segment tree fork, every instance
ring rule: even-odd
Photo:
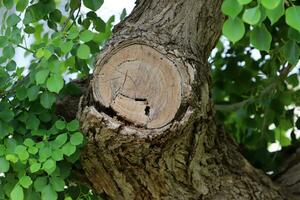
[[[220,199],[284,199],[281,195],[279,188],[272,184],[268,177],[251,167],[248,163],[239,153],[235,144],[216,123],[214,117],[214,110],[210,96],[210,90],[211,84],[208,57],[220,34],[220,30],[223,19],[220,12],[221,0],[138,0],[132,14],[128,17],[114,29],[114,35],[98,59],[93,77],[86,95],[82,97],[78,114],[83,130],[87,137],[88,141],[81,157],[83,169],[96,192],[103,192],[111,199]]]

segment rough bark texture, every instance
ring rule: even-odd
[[[283,198],[278,187],[272,184],[269,178],[259,171],[250,166],[246,160],[239,154],[235,144],[216,123],[214,117],[214,110],[210,96],[210,74],[207,59],[219,36],[221,25],[223,21],[220,12],[221,0],[139,0],[132,14],[114,29],[114,36],[107,45],[96,66],[96,70],[88,92],[82,99],[78,116],[82,124],[82,129],[88,137],[88,143],[82,154],[81,159],[84,171],[97,192],[104,192],[110,199],[138,199],[211,199],[222,200],[245,199],[270,199],[274,200]],[[182,70],[182,74],[189,74],[187,82],[183,81],[180,98],[180,105],[172,120],[160,127],[149,127],[134,123],[119,110],[113,107],[110,103],[106,105],[97,94],[101,93],[97,87],[102,68],[116,52],[133,45],[144,45],[158,52],[163,57],[171,60],[178,71]]]

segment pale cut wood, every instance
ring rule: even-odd
[[[138,44],[133,44],[120,49],[108,58],[103,58],[103,67],[100,62],[100,71],[94,75],[95,79],[94,84],[94,94],[101,104],[108,108],[112,108],[117,115],[136,125],[151,129],[163,127],[172,121],[181,104],[182,82],[180,74],[175,64],[162,54],[153,48],[146,45]]]

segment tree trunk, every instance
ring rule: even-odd
[[[263,173],[251,167],[248,163],[238,152],[237,147],[234,143],[224,132],[221,126],[216,124],[211,96],[211,86],[210,69],[207,59],[219,36],[223,18],[220,12],[221,0],[138,0],[136,6],[131,15],[115,28],[114,35],[99,58],[96,67],[88,92],[81,100],[78,116],[81,122],[83,131],[89,140],[82,154],[81,159],[84,171],[96,192],[104,192],[110,199],[125,200],[168,199],[214,199],[218,200],[247,199],[285,199],[278,188]]]

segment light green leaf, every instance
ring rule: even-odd
[[[65,144],[62,148],[63,153],[68,156],[70,156],[76,151],[76,147],[69,142]]]
[[[238,0],[238,2],[242,5],[248,4],[253,0]]]
[[[91,53],[90,50],[89,46],[88,46],[85,44],[81,44],[78,49],[77,52],[77,56],[81,59],[87,59],[89,58]]]
[[[63,133],[65,134],[58,135],[54,141],[53,142],[53,146],[58,149],[60,147],[64,144],[65,144],[68,138],[68,137],[67,133]]]
[[[63,160],[63,153],[61,149],[57,149],[53,151],[51,156],[55,161],[59,161]]]
[[[79,38],[80,40],[84,42],[88,42],[92,40],[94,36],[94,33],[92,31],[88,30],[84,30],[84,31],[80,33]]]
[[[24,161],[28,159],[29,157],[29,153],[28,155],[27,149],[26,147],[22,145],[18,145],[15,149],[15,152],[18,156],[21,161]]]
[[[259,7],[253,7],[255,8],[246,9],[244,13],[242,19],[243,17],[243,21],[251,25],[255,25],[256,24],[260,21],[261,15],[261,13]]]
[[[65,129],[66,125],[64,121],[60,120],[57,120],[55,123],[55,127],[60,130],[61,130]]]
[[[41,166],[41,163],[36,163],[38,162],[34,163],[30,166],[30,169],[31,173],[34,173],[40,170]]]
[[[98,10],[102,5],[103,4],[103,0],[83,0],[83,2],[84,6],[94,11]]]
[[[73,134],[72,133],[70,140],[71,144],[76,145],[78,145],[82,143],[83,141],[83,137],[82,133],[78,132],[77,132]]]
[[[77,131],[79,128],[79,124],[78,120],[74,119],[76,120],[73,120],[67,124],[67,129],[70,131]]]
[[[48,173],[49,175],[53,173],[55,171],[56,167],[56,162],[54,160],[50,159],[48,159],[43,165],[42,169]]]
[[[266,10],[266,14],[269,19],[270,19],[271,23],[271,25],[272,25],[277,22],[280,18],[280,17],[284,15],[284,1],[282,0],[281,1],[277,7],[271,10],[267,9]]]
[[[10,194],[10,196],[11,200],[22,200],[24,199],[24,195],[23,188],[18,184],[16,184]]]
[[[47,78],[49,74],[49,70],[47,69],[43,70],[42,70],[36,73],[35,78],[37,84],[42,84],[46,81],[46,77]]]
[[[262,5],[266,8],[271,10],[277,7],[281,1],[282,0],[261,0]]]
[[[243,37],[245,33],[245,29],[244,24],[239,18],[231,19],[233,18],[228,18],[225,22],[222,29],[223,33],[228,39],[234,43],[238,41]],[[236,31],[231,31],[234,30]]]
[[[22,187],[25,188],[29,188],[32,183],[33,183],[30,177],[28,176],[23,176],[20,180],[19,182]]]
[[[54,94],[46,91],[41,95],[40,100],[40,102],[43,107],[47,109],[51,108],[53,104],[56,100],[56,98]]]
[[[64,81],[61,76],[56,74],[52,74],[48,79],[46,84],[49,91],[52,92],[59,93],[59,91],[63,88],[64,84]]]
[[[250,36],[250,41],[252,45],[256,48],[260,50],[268,51],[270,48],[271,43],[272,39],[272,37],[268,30],[266,29],[265,25],[260,26],[262,27],[256,27],[251,31]]]
[[[71,41],[67,41],[69,42],[65,42],[61,43],[60,47],[61,51],[65,54],[69,52],[70,52],[73,47],[73,42]]]
[[[27,146],[28,147],[36,145],[35,144],[35,143],[32,139],[28,138],[26,138],[23,143],[25,143],[23,144]]]
[[[294,7],[289,7],[286,11],[286,23],[293,28],[299,31],[300,31],[300,6],[292,6]]]
[[[234,18],[241,12],[243,8],[242,5],[241,5],[236,1],[238,0],[225,0],[222,4],[222,5],[221,9],[224,14],[229,16],[233,18]]]
[[[0,157],[0,173],[5,173],[9,170],[10,166],[9,162],[4,158],[2,157]]]

